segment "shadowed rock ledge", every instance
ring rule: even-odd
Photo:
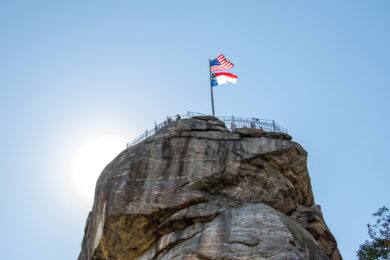
[[[315,205],[306,164],[307,153],[299,144],[291,141],[291,136],[280,133],[263,132],[255,129],[238,129],[233,133],[226,129],[224,123],[213,117],[195,117],[174,122],[158,131],[156,135],[120,153],[103,171],[97,182],[93,208],[88,217],[79,260],[184,259],[341,259],[336,241],[325,223],[319,206]]]

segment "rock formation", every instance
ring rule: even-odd
[[[218,118],[202,116],[176,121],[161,129],[153,136],[119,154],[103,171],[97,182],[93,208],[88,217],[79,260],[89,260],[172,259],[335,259],[341,259],[335,239],[325,223],[319,206],[315,205],[306,164],[307,152],[287,134],[265,132],[254,129],[241,128],[231,133]]]

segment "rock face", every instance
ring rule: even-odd
[[[237,129],[232,133],[215,117],[194,117],[173,122],[139,144],[123,151],[104,169],[97,182],[94,205],[88,217],[79,260],[183,259],[341,259],[336,241],[326,225],[319,206],[315,205],[306,164],[307,153],[300,145],[292,141],[290,136],[285,134],[264,132],[254,129]]]

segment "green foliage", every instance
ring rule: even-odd
[[[376,218],[376,223],[372,225],[370,224],[367,225],[368,229],[368,233],[370,237],[371,241],[366,240],[364,244],[360,245],[360,247],[357,253],[359,260],[390,260],[390,212],[387,207],[379,208],[377,212],[372,215]]]

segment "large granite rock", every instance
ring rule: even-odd
[[[315,205],[306,164],[307,152],[287,135],[263,132],[255,129],[238,129],[233,133],[226,129],[224,123],[213,117],[198,117],[191,119],[184,119],[171,123],[143,142],[122,152],[104,169],[97,182],[94,205],[88,217],[79,260],[138,259],[341,259],[336,242],[325,223],[320,208]]]

